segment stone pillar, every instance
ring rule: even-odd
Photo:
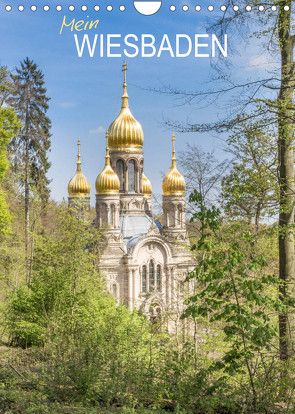
[[[171,299],[171,289],[170,285],[171,281],[171,272],[170,268],[166,268],[166,302],[167,306],[170,305]]]
[[[142,193],[143,192],[142,183],[142,179],[143,169],[141,166],[139,169],[139,193]]]
[[[128,272],[128,297],[129,307],[132,312],[133,309],[133,272],[134,271],[130,270]]]
[[[128,160],[127,160],[125,165],[124,168],[124,193],[128,193]]]
[[[174,227],[179,227],[179,225],[177,217],[178,209],[177,205],[174,205]]]
[[[110,225],[111,221],[110,214],[110,209],[109,205],[107,205],[106,210],[106,216],[107,220],[106,224],[109,225]]]
[[[140,173],[138,164],[136,162],[136,193],[140,193],[140,181],[139,179]]]
[[[174,270],[175,269],[171,268],[171,281],[170,285],[171,289],[171,302],[172,304],[175,300],[176,291],[175,288],[175,275]]]
[[[135,269],[133,269],[132,272],[132,310],[136,309],[135,308]]]

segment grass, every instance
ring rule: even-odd
[[[58,395],[54,395],[54,390],[50,389],[50,385],[42,381],[42,372],[47,364],[41,349],[38,348],[25,350],[20,348],[12,348],[2,343],[0,346],[0,413],[3,414],[152,414],[156,414],[166,413],[166,411],[156,409],[141,407],[134,408],[132,405],[123,407],[113,406],[107,408],[95,406],[90,400],[89,403],[76,402],[74,391],[69,389],[59,390]],[[60,398],[62,394],[64,398]]]

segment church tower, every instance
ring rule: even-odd
[[[140,124],[133,116],[129,107],[129,97],[127,91],[127,84],[126,79],[127,65],[125,60],[122,69],[124,76],[122,102],[121,109],[119,114],[109,127],[109,143],[111,162],[111,166],[119,178],[120,186],[119,190],[120,196],[120,212],[124,214],[142,214],[146,210],[151,211],[151,205],[149,201],[151,193],[151,187],[149,182],[148,194],[144,194],[143,189],[144,184],[148,181],[143,174],[143,168],[144,162],[142,149],[144,140],[144,136],[142,128]]]
[[[176,167],[175,146],[174,144],[175,140],[175,136],[173,133],[172,138],[172,160],[171,169],[165,177],[162,183],[163,197],[163,234],[169,237],[182,240],[186,240],[185,206],[186,208],[185,195],[185,181],[183,176],[179,172]]]
[[[110,165],[110,159],[108,141],[108,131],[106,131],[106,149],[105,164],[104,168],[97,178],[95,183],[96,191],[96,203],[97,227],[106,227],[108,235],[120,237],[120,224],[119,220],[120,200],[119,192],[120,186],[119,178]]]
[[[78,153],[77,168],[76,172],[74,176],[70,181],[68,185],[68,204],[70,207],[74,207],[81,202],[81,209],[90,209],[90,184],[89,182],[82,172],[81,168],[80,145],[80,137],[78,140]]]
[[[131,310],[139,309],[145,314],[154,319],[166,314],[166,310],[176,309],[183,301],[181,295],[181,287],[189,271],[193,269],[192,259],[188,247],[185,220],[185,180],[176,167],[174,133],[172,137],[172,162],[170,170],[163,180],[163,226],[152,214],[152,188],[151,183],[144,173],[143,145],[144,141],[143,128],[130,112],[126,78],[127,64],[124,60],[123,69],[123,93],[121,99],[121,110],[106,132],[106,151],[104,168],[97,177],[95,184],[96,192],[96,225],[101,231],[102,237],[98,247],[97,263],[101,272],[105,275],[107,286],[118,302],[126,304]],[[77,172],[69,184],[69,205],[79,198],[89,206],[90,185],[81,170],[80,151],[80,140],[79,142]]]

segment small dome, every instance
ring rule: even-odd
[[[151,195],[152,193],[152,187],[150,182],[147,178],[143,172],[142,179],[142,184],[143,194],[146,195]]]
[[[143,132],[142,128],[140,124],[133,116],[129,108],[127,107],[123,108],[122,106],[120,113],[113,123],[109,126],[109,143],[111,152],[119,151],[132,150],[135,152],[142,149],[144,138]]]
[[[78,140],[78,154],[77,169],[76,173],[72,179],[70,181],[68,185],[68,193],[70,197],[77,197],[81,196],[88,197],[90,194],[91,187],[89,182],[82,172],[81,170],[80,151],[80,137]]]
[[[123,68],[124,76],[122,103],[121,110],[118,116],[112,123],[109,127],[109,146],[111,152],[122,151],[136,152],[141,151],[143,144],[144,140],[144,136],[142,128],[140,124],[133,116],[129,108],[127,89],[126,77],[127,65],[125,60],[124,62]]]
[[[77,171],[75,175],[70,181],[68,185],[68,192],[70,197],[82,195],[85,196],[89,196],[91,187],[89,182],[82,172]]]
[[[178,196],[180,195],[184,195],[186,186],[184,178],[179,172],[176,167],[175,149],[174,146],[175,137],[173,133],[172,138],[173,145],[172,158],[172,163],[171,168],[167,175],[165,176],[163,181],[162,184],[163,195],[174,195]]]
[[[120,184],[119,178],[112,168],[110,164],[110,160],[108,144],[108,132],[107,130],[106,136],[107,140],[107,144],[105,160],[105,166],[103,170],[98,176],[95,183],[96,190],[96,194],[119,194]]]
[[[166,195],[183,195],[185,192],[185,182],[184,178],[179,172],[176,167],[172,167],[169,172],[165,177],[162,183],[163,194]]]

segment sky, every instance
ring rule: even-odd
[[[205,10],[209,2],[201,1],[202,11],[196,12],[192,3],[185,0],[163,3],[161,9],[153,16],[143,16],[134,9],[132,2],[115,0],[86,3],[89,7],[85,13],[81,9],[81,1],[49,3],[50,9],[47,13],[41,9],[46,2],[33,1],[24,3],[25,8],[22,13],[12,4],[12,11],[6,12],[2,3],[0,11],[1,26],[0,65],[6,65],[11,70],[19,66],[19,62],[27,57],[35,61],[44,74],[47,95],[51,98],[48,114],[52,122],[51,151],[49,155],[51,166],[49,173],[52,198],[60,202],[67,194],[67,186],[76,169],[77,139],[81,138],[82,170],[91,183],[91,204],[95,204],[95,179],[104,167],[105,143],[105,131],[120,112],[123,79],[122,68],[124,57],[112,58],[95,56],[91,58],[84,53],[83,58],[78,57],[73,34],[78,33],[79,39],[86,33],[92,39],[95,34],[153,34],[158,40],[167,33],[173,44],[176,33],[185,34],[193,38],[195,33],[205,34],[207,25],[217,16]],[[155,194],[161,194],[162,173],[169,172],[171,153],[171,131],[164,124],[164,120],[187,122],[207,122],[218,119],[225,111],[224,106],[203,107],[198,101],[187,105],[175,97],[153,92],[165,86],[181,90],[203,90],[214,73],[209,59],[190,56],[185,58],[172,58],[168,52],[163,52],[161,57],[145,58],[139,57],[127,58],[128,69],[127,79],[130,108],[135,118],[141,123],[144,133],[144,173],[150,180]],[[226,58],[236,79],[262,76],[266,69],[273,64],[268,54],[261,48],[256,40],[248,38],[244,45],[239,45],[235,52]],[[200,145],[205,152],[214,149],[217,158],[223,159],[224,137],[206,134],[176,132],[176,153],[185,150],[187,143]],[[67,27],[59,34],[64,16],[67,22],[82,20],[99,20],[98,28],[82,32],[72,32]],[[34,13],[28,8],[32,3],[38,6]],[[169,11],[170,4],[176,4],[176,12]],[[101,5],[98,13],[93,10],[94,4]],[[77,9],[73,12],[67,11],[70,4]],[[180,8],[188,4],[189,9],[186,13]],[[233,44],[236,40],[229,35],[228,42]],[[125,12],[119,11],[119,5],[125,5]],[[55,8],[57,4],[63,7],[59,13]],[[105,9],[111,4],[114,9],[110,12]]]

